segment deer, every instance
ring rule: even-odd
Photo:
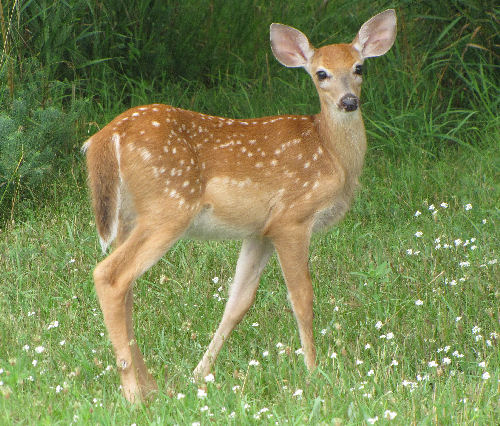
[[[270,27],[271,50],[276,58],[284,67],[305,69],[312,79],[319,97],[320,112],[314,115],[284,115],[245,119],[222,118],[161,104],[134,107],[119,115],[84,143],[90,191],[96,226],[103,253],[113,244],[113,251],[94,268],[93,279],[108,335],[114,349],[123,395],[131,403],[143,401],[159,389],[147,367],[135,337],[132,319],[134,282],[148,270],[180,239],[240,239],[242,245],[221,321],[193,375],[199,383],[209,374],[224,343],[252,305],[263,270],[272,254],[276,251],[297,325],[306,367],[310,372],[316,368],[316,351],[313,336],[313,290],[308,261],[311,236],[315,232],[327,229],[341,220],[350,208],[362,169],[367,146],[365,130],[360,107],[360,96],[364,59],[384,55],[392,46],[396,36],[396,14],[391,8],[374,16],[362,25],[352,42],[315,48],[301,31],[275,22]]]

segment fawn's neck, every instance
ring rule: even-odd
[[[334,107],[329,107],[322,103],[321,112],[314,117],[317,124],[320,137],[326,148],[334,158],[336,158],[345,171],[347,180],[356,185],[363,166],[366,149],[366,137],[364,125],[360,109],[352,112],[347,112],[339,111]]]

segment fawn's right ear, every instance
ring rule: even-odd
[[[286,67],[307,67],[314,53],[314,49],[310,44],[307,38],[303,33],[296,29],[282,24],[273,23],[270,28],[270,38],[272,51],[277,60]]]

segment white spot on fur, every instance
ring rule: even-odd
[[[141,156],[144,161],[148,161],[150,160],[152,156],[150,152],[145,148],[143,147],[141,147],[139,151]]]
[[[152,121],[151,124],[155,127],[159,127],[160,125],[160,123],[156,121]]]

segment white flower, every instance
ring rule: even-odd
[[[63,388],[59,385],[57,385],[55,391],[57,392],[55,393],[60,393]]]
[[[382,328],[383,324],[381,321],[379,321],[375,324],[375,328],[378,329]]]
[[[422,236],[423,234],[423,232],[422,231],[418,231],[413,235],[418,238]]]
[[[391,332],[390,332],[386,334],[386,339],[389,340],[393,339],[394,338],[394,334]]]
[[[486,366],[486,365],[485,361],[481,361],[483,362],[479,362],[478,365],[480,367],[485,368]]]
[[[268,357],[269,353],[267,350],[263,352],[262,355],[264,357]]]
[[[257,366],[259,365],[259,361],[255,360],[251,360],[249,363],[249,366]]]
[[[434,204],[432,204],[427,208],[431,211],[435,210],[435,208]]]
[[[457,239],[453,241],[455,242],[454,243],[456,247],[462,244],[462,240],[461,239]]]
[[[386,410],[384,413],[384,418],[388,419],[389,420],[393,420],[397,415],[397,413],[395,412],[389,411],[391,410]]]
[[[473,334],[476,334],[480,332],[481,330],[481,328],[477,326],[474,326],[471,331],[472,331]]]
[[[209,374],[208,375],[204,377],[204,379],[206,383],[213,383],[215,380],[215,378],[213,374],[211,373]]]
[[[200,411],[202,412],[210,410],[208,409],[210,408],[206,405],[202,407],[200,407]]]
[[[236,385],[232,387],[233,392],[234,392],[238,391],[241,387],[238,385]]]
[[[375,418],[368,418],[366,419],[367,423],[371,424],[375,424],[378,420],[378,416],[373,417]]]
[[[39,346],[35,348],[35,352],[40,353],[44,352],[45,348],[43,346]]]
[[[487,219],[483,219],[482,222],[482,224],[486,224],[487,223]]]
[[[463,261],[459,263],[459,266],[462,267],[466,267],[470,266],[470,262],[468,261]]]
[[[214,284],[217,284],[219,281],[219,277],[215,276],[212,280]]]
[[[421,212],[418,210],[417,210],[414,215],[414,217],[417,217],[421,215]]]
[[[259,325],[259,323],[258,322],[254,322],[253,324],[252,322],[252,327],[258,327]]]
[[[457,358],[463,358],[464,356],[465,355],[461,354],[456,350],[452,353],[452,357],[453,356]]]
[[[303,393],[303,390],[301,389],[297,389],[292,396],[297,397],[301,397]]]
[[[35,366],[39,363],[38,362],[35,358],[32,362],[32,365]]]
[[[371,348],[371,347],[370,343],[367,343],[364,348],[366,349],[366,350]]]
[[[466,211],[471,210],[472,208],[472,204],[469,203],[465,205],[464,208]]]
[[[67,341],[63,340],[58,343],[62,346],[64,346],[66,342]]]
[[[280,348],[284,346],[285,345],[280,342],[279,341],[276,345],[276,348]]]
[[[323,335],[325,335],[327,333],[327,329],[323,329],[319,332]]]
[[[460,321],[462,318],[462,316],[457,316],[455,319],[456,322]]]
[[[26,344],[27,345],[24,345],[22,349],[25,351],[28,351],[30,348],[30,346]]]
[[[330,356],[331,359],[335,359],[337,358],[337,354],[336,352],[332,352],[332,354]]]
[[[397,360],[392,360],[391,364],[389,365],[394,366],[398,366],[399,364]]]
[[[48,325],[47,329],[50,330],[52,328],[57,328],[59,324],[60,323],[56,320],[52,322]]]
[[[484,380],[488,380],[490,377],[490,376],[489,372],[484,372],[482,375],[482,379]]]
[[[374,370],[372,369],[367,372],[367,376],[371,376],[374,375]]]
[[[441,207],[445,209],[448,208],[448,203],[444,202],[443,201],[440,205]]]
[[[360,365],[364,363],[364,361],[357,359],[356,361],[356,365]]]
[[[206,398],[207,396],[207,392],[203,389],[198,389],[197,393],[197,397],[201,399]]]
[[[446,357],[442,359],[442,364],[445,365],[449,365],[451,363],[451,359],[447,357]]]
[[[303,355],[304,353],[303,349],[301,348],[300,348],[296,350],[295,353],[295,354],[299,355]]]
[[[438,366],[437,362],[433,360],[432,362],[431,360],[428,364],[428,367],[436,367]]]
[[[423,305],[424,302],[421,300],[419,299],[415,301],[415,305],[419,306]]]
[[[406,252],[408,255],[412,255],[413,254],[413,250],[410,248],[411,249],[407,249]]]

